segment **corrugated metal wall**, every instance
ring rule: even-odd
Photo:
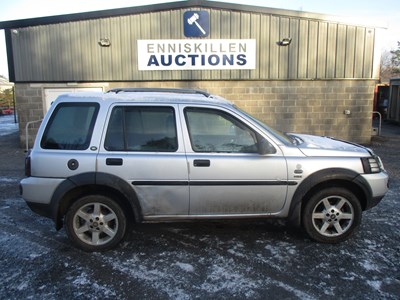
[[[253,79],[258,80],[281,79],[308,79],[373,78],[374,52],[376,29],[321,20],[279,15],[244,12],[214,9],[210,9],[210,39],[257,39],[257,66],[255,70],[191,71],[137,71],[137,39],[184,39],[183,30],[183,14],[186,9],[139,14],[133,15],[22,28],[12,35],[15,76],[16,82],[116,81],[187,80],[213,80],[230,80]],[[292,37],[292,44],[287,47],[278,46],[276,42],[287,37]],[[98,43],[101,38],[110,38],[111,47],[100,47]]]

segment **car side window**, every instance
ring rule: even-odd
[[[175,117],[175,110],[171,107],[156,107],[151,106],[147,107],[137,106],[118,106],[113,109],[111,115],[106,135],[104,146],[107,151],[131,151],[154,152],[175,152],[178,148]]]
[[[227,113],[218,110],[198,108],[185,108],[185,116],[193,151],[198,152],[217,152],[240,153],[258,153],[258,139],[257,134],[241,122]]]
[[[62,103],[56,107],[47,125],[41,141],[41,148],[46,149],[73,150],[85,150],[89,147],[99,107],[98,103]]]

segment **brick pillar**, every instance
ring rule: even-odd
[[[16,105],[18,114],[20,137],[20,146],[25,149],[26,141],[26,126],[28,122],[36,121],[43,119],[43,105],[42,88],[35,88],[30,86],[30,84],[15,84],[16,101]],[[39,127],[41,122],[31,123],[28,129],[28,143],[29,147],[32,147]]]

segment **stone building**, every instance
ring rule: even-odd
[[[162,87],[203,89],[226,98],[270,125],[282,131],[297,132],[332,136],[361,143],[370,143],[374,87],[379,78],[380,51],[378,43],[381,27],[370,24],[361,24],[353,20],[313,13],[248,6],[201,0],[191,0],[171,3],[30,19],[0,22],[0,29],[5,29],[10,81],[15,82],[16,98],[21,134],[21,145],[26,145],[25,127],[27,123],[41,119],[55,97],[62,93],[86,90],[104,91],[118,87]],[[29,124],[29,144],[31,144],[41,121]]]

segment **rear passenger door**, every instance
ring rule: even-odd
[[[178,116],[176,112],[176,107],[172,105],[141,105],[116,105],[111,108],[109,119],[105,133],[103,146],[98,157],[98,171],[113,174],[127,181],[134,189],[139,199],[144,217],[149,216],[170,215],[188,215],[189,204],[188,172],[181,131],[177,129]]]

